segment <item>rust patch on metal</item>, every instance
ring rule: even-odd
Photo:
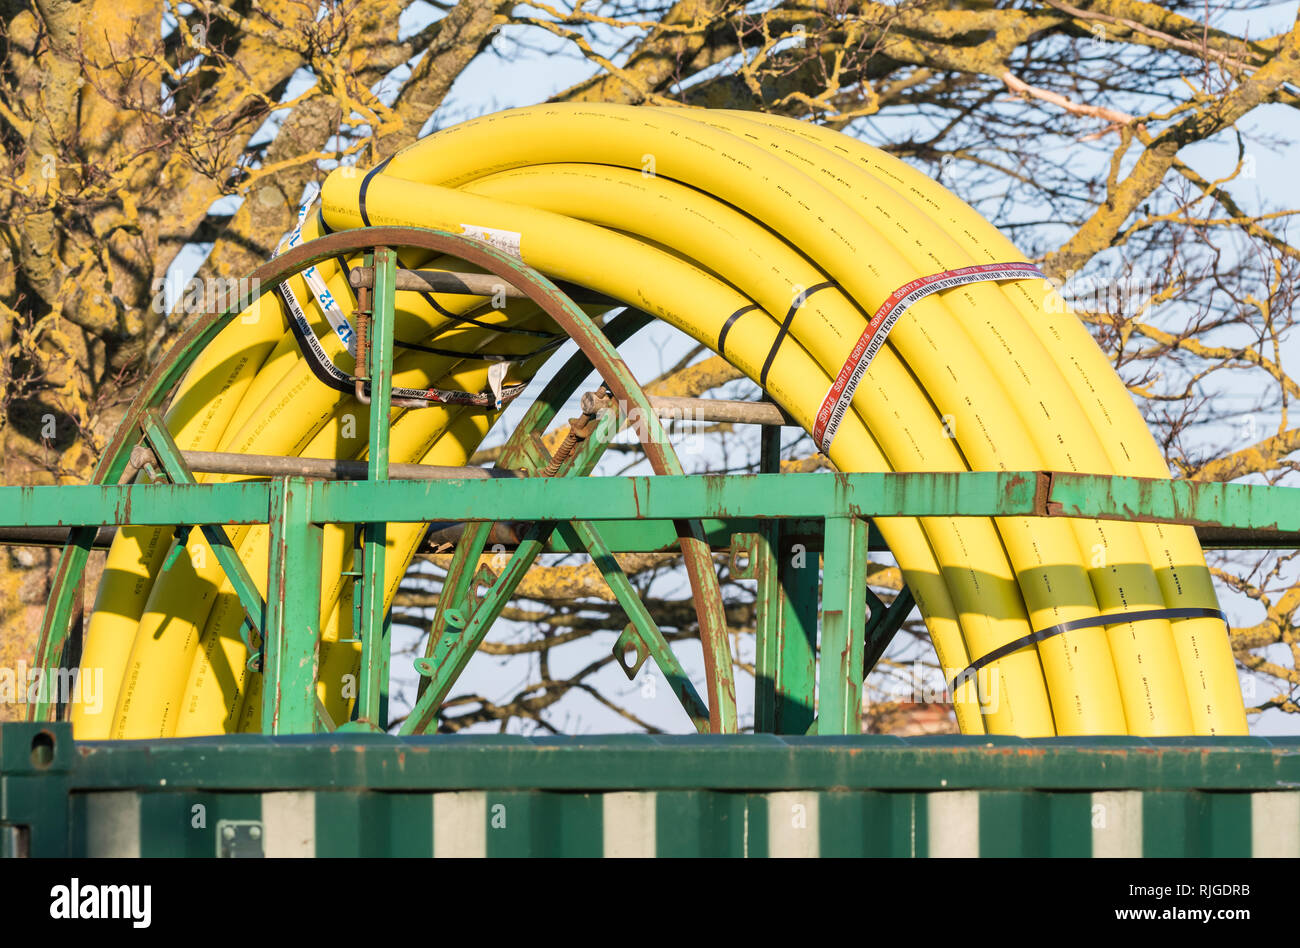
[[[1033,504],[1033,508],[1035,516],[1062,516],[1063,508],[1060,503],[1051,499],[1055,471],[1040,471],[1035,474],[1035,481]],[[1012,479],[1010,486],[1017,487],[1024,483],[1023,479],[1018,476]]]

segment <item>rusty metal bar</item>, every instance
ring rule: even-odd
[[[333,480],[358,480],[367,478],[368,462],[357,460],[322,459],[215,452],[185,451],[184,457],[191,470],[196,472],[269,477],[297,476]],[[795,424],[773,403],[701,399],[652,397],[649,402],[661,419],[741,423],[769,426]],[[412,464],[390,464],[390,478],[422,480],[510,477],[525,476],[522,472],[466,466],[443,466]]]
[[[23,527],[0,527],[0,546],[53,547],[62,547],[69,543],[69,529],[65,527]],[[117,533],[117,526],[103,526],[95,529],[90,548],[99,550],[106,549],[110,546]]]
[[[192,451],[186,451],[184,456],[191,469],[197,472],[270,477],[297,476],[328,480],[364,480],[368,477],[369,462],[364,460],[342,460]],[[446,466],[394,463],[389,465],[390,479],[398,480],[478,479],[524,477],[524,472],[467,466]]]
[[[767,426],[787,426],[798,427],[798,422],[774,403],[764,401],[752,402],[746,401],[652,396],[649,401],[661,419],[709,422],[722,422],[752,424]]]
[[[530,299],[529,294],[506,282],[500,277],[490,273],[476,273],[452,271],[397,269],[395,290],[413,292],[432,292],[451,295],[496,296],[512,299]],[[614,306],[623,305],[620,301],[573,284],[556,281],[568,297],[576,302]],[[349,277],[350,285],[357,289],[368,289],[374,286],[374,270],[370,267],[352,268]]]

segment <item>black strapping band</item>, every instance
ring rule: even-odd
[[[1227,623],[1227,617],[1221,610],[1193,607],[1184,607],[1134,611],[1074,620],[1040,630],[1003,645],[973,662],[954,679],[950,687],[952,694],[980,670],[993,662],[1006,657],[1021,649],[1067,632],[1096,627],[1160,619],[1216,618]]]
[[[759,309],[758,304],[750,304],[737,310],[731,314],[725,322],[719,334],[716,352],[720,355],[724,354],[725,341],[734,323],[743,315],[749,312]]]
[[[481,352],[467,352],[394,340],[394,346],[409,350],[422,352],[445,357],[492,362],[521,363],[541,354],[557,348],[569,339],[567,335],[555,337],[529,352],[520,354]]]
[[[765,388],[767,383],[767,376],[774,361],[780,346],[788,332],[797,311],[807,298],[820,290],[834,286],[834,282],[828,281],[813,286],[798,294],[788,311],[784,319],[760,373],[760,385]]]
[[[391,160],[391,157],[385,159],[365,174],[360,187],[358,200],[359,214],[365,227],[370,227],[371,223],[367,210],[366,201],[367,191],[373,177],[382,171]]]
[[[488,323],[474,317],[457,314],[440,305],[431,292],[420,290],[420,295],[438,314],[456,324],[463,325],[471,325],[498,333],[530,336],[549,340],[558,339],[562,342],[569,337],[563,334]],[[434,335],[440,335],[453,327],[448,326]]]

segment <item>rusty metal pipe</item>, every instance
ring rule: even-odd
[[[395,286],[398,291],[421,292],[433,292],[451,295],[468,295],[488,297],[499,296],[509,299],[529,299],[528,294],[492,274],[428,270],[397,269]],[[618,300],[563,281],[556,282],[574,302],[615,306],[622,305]],[[349,272],[350,285],[359,290],[374,287],[374,269],[367,267],[356,267]]]
[[[368,462],[360,460],[341,460],[191,451],[182,453],[192,471],[249,476],[296,476],[332,480],[365,479],[368,475]],[[390,478],[420,480],[508,478],[525,476],[522,472],[469,466],[444,466],[394,463],[389,466]]]
[[[0,546],[15,546],[60,548],[69,543],[70,529],[65,527],[46,527],[13,526],[0,528]],[[107,549],[111,544],[118,530],[118,526],[100,526],[92,543],[92,549]]]
[[[751,424],[767,426],[798,426],[798,422],[774,403],[763,401],[751,402],[747,401],[651,396],[649,400],[660,419]]]

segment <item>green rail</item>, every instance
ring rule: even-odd
[[[820,518],[828,516],[1066,516],[1231,527],[1245,530],[1300,531],[1300,488],[1035,472],[964,473],[723,475],[598,478],[583,480],[533,478],[435,481],[392,480],[311,483],[310,502],[314,523],[355,522],[371,517],[388,522],[522,520],[669,520],[687,517],[726,518]],[[269,482],[181,485],[0,487],[0,526],[69,526],[267,523],[271,497]]]

